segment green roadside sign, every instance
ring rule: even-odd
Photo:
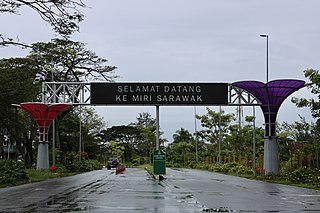
[[[164,151],[162,150],[154,150],[153,155],[153,174],[156,175],[165,175],[166,173],[166,165],[165,163],[166,159],[166,155]]]

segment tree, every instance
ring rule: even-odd
[[[222,110],[218,112],[213,111],[209,108],[207,108],[207,114],[199,116],[200,115],[196,115],[196,118],[201,121],[201,125],[204,129],[200,131],[197,132],[197,136],[203,140],[203,141],[210,142],[214,148],[215,149],[216,149],[218,154],[211,152],[206,153],[211,156],[216,156],[220,157],[219,153],[220,153],[222,145],[223,145],[222,141],[223,141],[228,132],[228,127],[233,119],[234,119],[234,114],[224,114],[224,111]],[[213,148],[209,146],[208,146],[206,147]]]
[[[47,43],[43,42],[39,42],[32,45],[32,50],[27,57],[31,59],[38,65],[37,69],[40,70],[42,69],[44,65],[49,65],[53,68],[47,76],[48,80],[53,77],[55,82],[80,82],[92,80],[99,80],[112,81],[118,76],[112,75],[116,67],[105,64],[109,61],[103,58],[98,57],[94,52],[86,49],[84,44],[80,42],[77,42],[66,39],[54,39]]]
[[[121,143],[114,141],[110,141],[109,144],[109,149],[112,156],[117,158],[119,159],[123,159],[125,151],[125,148],[122,143]]]
[[[311,99],[303,98],[299,98],[293,97],[291,101],[298,107],[309,107],[311,111],[312,116],[316,119],[318,120],[320,117],[320,74],[318,70],[308,69],[303,71],[306,78],[309,78],[310,82],[305,85],[312,91],[310,92],[316,96],[316,98],[309,98]]]
[[[320,127],[320,75],[319,70],[309,69],[305,70],[304,71],[304,76],[310,80],[310,82],[306,84],[307,88],[311,90],[311,93],[315,95],[315,98],[309,98],[311,99],[303,98],[297,98],[293,97],[291,101],[297,105],[295,106],[302,107],[306,107],[310,108],[311,113],[314,119],[315,117],[316,121],[316,124],[312,131],[313,135],[312,143],[313,151],[314,152],[313,156],[316,156],[317,162],[317,168],[319,168],[319,161],[320,147],[319,143]],[[305,123],[301,126],[307,127]]]
[[[196,115],[196,118],[201,121],[201,126],[205,129],[203,130],[202,130],[197,133],[201,138],[210,143],[215,144],[217,143],[221,133],[222,139],[227,133],[228,127],[231,122],[234,118],[234,114],[224,114],[224,113],[223,109],[220,114],[220,112],[216,112],[212,110],[209,108],[207,108],[207,114],[203,115]]]
[[[138,122],[130,124],[135,126],[140,130],[141,134],[141,140],[137,146],[140,154],[146,157],[151,157],[154,147],[155,149],[156,135],[156,120],[149,114],[151,113],[142,112],[144,113],[139,113],[139,116],[137,117],[137,121]],[[163,148],[165,140],[160,138],[159,140],[160,144],[160,148],[162,146]],[[163,134],[161,131],[159,135]]]
[[[194,146],[191,144],[185,141],[181,141],[177,142],[171,143],[167,149],[167,154],[169,163],[170,162],[177,163],[181,165],[182,164],[186,167],[189,161],[189,160],[194,159]]]
[[[182,163],[186,166],[188,161],[194,159],[195,151],[195,146],[193,137],[191,133],[187,130],[183,128],[180,128],[182,129],[176,131],[176,132],[173,136],[173,142],[169,144],[166,150],[167,151],[168,161],[175,163],[181,164]]]
[[[56,0],[52,1],[32,0],[2,0],[0,3],[0,13],[7,13],[19,15],[19,10],[23,7],[27,7],[39,14],[40,18],[44,21],[50,24],[55,32],[64,37],[68,37],[70,35],[74,32],[79,30],[79,23],[83,20],[84,16],[79,9],[82,8],[86,8],[86,5],[80,0]],[[7,36],[3,31],[0,35],[0,46],[16,45],[23,47],[30,47],[30,45],[24,43]]]
[[[180,128],[182,129],[176,131],[176,132],[173,136],[173,143],[177,142],[184,141],[188,143],[192,143],[194,140],[192,134],[187,130],[183,128]]]
[[[248,124],[249,125],[245,125],[241,128],[240,129],[238,125],[231,125],[229,128],[229,133],[226,137],[224,144],[224,148],[229,151],[238,154],[246,154],[249,156],[251,156],[253,152],[253,132],[254,130],[252,125]],[[255,128],[256,142],[256,146],[257,154],[262,154],[263,152],[263,143],[264,131],[260,126],[259,128]]]
[[[78,158],[79,156],[80,129],[80,121],[81,123],[81,137],[82,145],[81,154],[85,153],[87,158],[94,159],[99,159],[101,154],[100,145],[102,138],[100,132],[105,128],[105,124],[102,118],[97,115],[93,108],[89,107],[84,107],[80,108],[75,108],[71,111],[62,115],[56,122],[57,127],[56,130],[56,140],[58,149],[60,152],[60,164],[67,165],[71,161],[75,159],[69,159],[68,157],[70,153],[78,153]]]
[[[152,116],[150,113],[144,112],[143,113],[139,113],[138,117],[136,118],[137,120],[137,122],[133,124],[135,125],[143,127],[148,127],[154,125],[155,125],[156,121]]]
[[[98,159],[101,153],[100,152],[100,147],[99,147],[101,140],[102,142],[101,131],[106,128],[105,127],[105,123],[102,116],[101,118],[92,107],[80,107],[82,108],[77,108],[75,109],[75,113],[80,117],[81,127],[81,132],[83,143],[83,152],[85,152],[89,155],[86,156],[91,159]]]
[[[121,126],[114,126],[105,130],[102,131],[104,141],[112,141],[121,143],[125,148],[125,161],[131,161],[134,156],[139,153],[138,146],[142,139],[141,133],[141,129],[135,126],[127,125],[128,126],[123,125]]]
[[[103,136],[106,141],[115,141],[132,144],[137,144],[138,142],[141,138],[141,133],[139,129],[135,126],[127,125],[124,125],[120,126],[112,126],[112,127],[102,131],[103,132]]]
[[[319,155],[320,151],[319,136],[319,123],[308,123],[305,118],[300,116],[300,121],[296,121],[292,124],[288,124],[287,122],[283,122],[280,127],[280,132],[278,135],[279,139],[278,139],[280,147],[280,153],[283,160],[287,160],[290,158],[291,167],[293,170],[294,166],[292,163],[292,159],[296,156],[293,155],[299,155],[304,158],[312,158],[312,162],[314,163],[313,167],[319,168]]]
[[[19,110],[12,106],[12,104],[18,104],[22,102],[30,102],[39,100],[38,95],[41,89],[40,85],[33,85],[32,82],[34,78],[34,73],[29,70],[33,70],[33,61],[27,58],[12,58],[8,59],[0,59],[0,73],[1,71],[0,80],[0,128],[2,133],[9,134],[12,142],[16,142],[16,146],[20,154],[23,156],[26,167],[31,167],[33,160],[32,140],[33,142],[36,138],[37,128],[35,121]]]

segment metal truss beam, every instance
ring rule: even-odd
[[[75,105],[90,105],[90,83],[86,82],[43,82],[42,87],[42,102],[45,103],[71,103]]]
[[[229,85],[229,106],[250,106],[261,105],[260,101],[257,99],[252,95],[245,90],[231,85],[230,83]]]

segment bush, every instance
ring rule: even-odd
[[[315,180],[314,185],[318,188],[320,188],[320,171],[318,171],[315,177]]]
[[[18,183],[19,182],[25,181],[29,181],[29,179],[28,174],[24,171],[24,167],[23,163],[14,161],[12,160],[0,160],[0,184],[12,184],[14,185]]]
[[[139,166],[140,164],[140,158],[134,158],[131,163],[132,163],[132,166]]]
[[[78,161],[68,165],[66,168],[69,172],[85,172],[89,171],[98,170],[103,168],[103,164],[96,160],[81,160],[83,161]]]
[[[313,184],[317,182],[316,174],[315,173],[312,169],[305,167],[301,167],[297,169],[290,173],[289,174],[287,178],[289,182],[300,184]]]
[[[281,171],[283,174],[287,174],[292,172],[296,169],[299,168],[298,164],[298,160],[294,158],[292,159],[290,159],[281,163]]]
[[[199,163],[196,165],[196,169],[205,170],[209,170],[210,165],[205,163]]]
[[[197,168],[197,164],[199,164],[195,161],[191,161],[189,164],[189,167],[193,169]]]
[[[236,173],[234,172],[236,167],[239,167],[239,164],[234,162],[230,162],[232,163],[220,164],[219,163],[210,165],[210,166],[208,170],[210,171],[224,173]]]
[[[179,168],[183,167],[178,163],[171,162],[167,162],[166,165],[166,167]]]
[[[242,165],[238,165],[234,167],[229,170],[230,173],[241,175],[246,175],[250,174],[249,175],[253,174],[253,170],[250,168],[245,167],[247,166]]]
[[[65,166],[61,165],[58,165],[57,168],[56,172],[59,173],[68,173],[68,171]]]

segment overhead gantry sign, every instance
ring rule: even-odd
[[[91,104],[96,105],[228,105],[229,101],[228,96],[228,83],[91,83]]]

